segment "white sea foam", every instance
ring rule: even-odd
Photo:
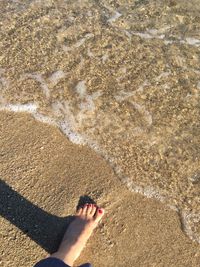
[[[63,45],[63,48],[64,52],[68,52],[74,50],[74,49],[79,47],[83,45],[86,41],[87,40],[92,39],[90,38],[94,37],[94,34],[90,33],[87,34],[82,38],[78,40],[75,44],[69,47],[70,46]]]
[[[88,48],[87,53],[90,58],[94,57],[94,55],[91,51],[90,48]]]
[[[105,63],[109,57],[108,54],[104,54],[102,57],[102,62]]]
[[[200,221],[200,214],[191,213],[191,211],[183,210],[179,212],[181,213],[180,214],[185,233],[193,240],[199,243],[200,245],[200,239],[199,235],[194,232],[194,225],[199,225]]]
[[[30,78],[35,80],[39,83],[40,83],[41,88],[44,94],[48,99],[50,95],[50,93],[47,83],[44,78],[43,78],[41,74],[37,73],[27,73],[21,76],[21,80],[23,80],[27,78]]]
[[[152,116],[149,111],[147,111],[145,107],[135,102],[131,101],[132,104],[135,109],[143,116],[145,121],[146,121],[148,127],[151,126],[152,122]]]
[[[174,43],[174,41],[170,40],[166,40],[165,38],[164,43],[166,45]]]
[[[195,38],[190,37],[186,37],[185,40],[182,40],[179,42],[183,43],[195,46],[199,47],[200,45],[200,40]]]
[[[166,198],[157,190],[151,186],[140,186],[136,184],[130,179],[127,178],[126,181],[126,185],[130,191],[137,193],[139,193],[149,198],[155,198],[162,202],[164,202]]]
[[[64,120],[59,123],[59,127],[63,133],[67,136],[72,143],[79,144],[86,144],[86,143],[82,135],[72,130],[70,125],[68,121],[66,120]]]
[[[157,81],[158,81],[163,78],[167,77],[172,73],[169,71],[167,72],[163,72],[154,79]]]
[[[145,86],[149,85],[149,84],[146,80],[138,89],[132,92],[129,92],[122,90],[116,95],[114,96],[117,101],[120,102],[127,101],[132,104],[133,108],[138,111],[138,113],[142,115],[144,122],[145,120],[146,127],[150,127],[152,124],[152,120],[153,122],[152,116],[148,110],[142,105],[134,101],[133,100],[133,99],[136,94],[137,93],[142,92]],[[137,126],[132,129],[132,133],[134,136],[138,136],[142,134],[144,131],[144,129],[140,127]]]
[[[118,164],[117,167],[114,163],[114,161],[107,156],[106,157],[106,158],[114,169],[116,173],[120,178],[121,182],[132,192],[137,193],[139,193],[149,198],[155,198],[162,202],[166,201],[166,197],[158,190],[150,186],[144,186],[146,185],[140,186],[142,185],[137,185],[131,178],[123,175],[123,171]],[[175,209],[177,208],[173,206],[169,206],[173,209]]]
[[[124,33],[128,36],[133,35],[138,36],[144,39],[158,39],[163,40],[164,44],[169,45],[167,44],[178,43],[186,44],[198,47],[200,46],[200,39],[195,38],[191,37],[181,38],[178,36],[170,36],[174,38],[173,39],[169,38],[166,38],[166,34],[163,31],[163,29],[158,29],[160,30],[154,29],[147,29],[146,31],[142,32],[131,31],[127,31]]]
[[[132,34],[127,30],[122,30],[125,34],[127,37],[131,38],[132,36]]]
[[[38,105],[34,103],[18,104],[5,104],[5,99],[0,105],[0,109],[1,111],[5,110],[15,112],[25,112],[31,114],[35,119],[44,123],[46,123],[52,125],[57,126],[57,124],[55,120],[49,117],[39,113],[38,110],[39,106]],[[3,103],[4,101],[4,105]]]
[[[97,99],[102,95],[101,91],[93,92],[95,93],[89,94],[87,92],[87,88],[85,84],[86,82],[84,79],[83,81],[79,81],[75,88],[75,89],[78,94],[81,101],[79,104],[79,109],[80,109],[77,115],[76,116],[76,120],[78,121],[79,125],[82,125],[83,120],[86,119],[87,119],[88,115],[95,111],[96,108],[95,101]]]
[[[94,111],[96,108],[94,101],[95,100],[100,97],[102,93],[101,91],[97,91],[90,95],[86,95],[85,98],[85,102],[83,102],[80,104],[80,108],[83,110]]]
[[[116,77],[117,82],[119,82],[126,77],[127,72],[127,68],[125,67],[123,67],[119,69],[121,75],[118,75],[117,79]]]
[[[78,93],[80,98],[82,98],[86,95],[86,91],[87,89],[85,83],[87,81],[81,80],[83,81],[79,81],[75,88],[77,93]]]
[[[68,107],[67,109],[66,102],[64,106],[59,102],[56,103],[53,103],[52,107],[54,112],[58,115],[58,110],[65,110],[66,114],[68,115],[69,121],[65,120],[67,119],[62,119],[58,120],[57,117],[53,118],[42,114],[38,111],[38,105],[34,103],[18,104],[2,104],[0,105],[0,109],[1,111],[5,110],[15,112],[26,112],[30,114],[37,120],[41,122],[46,123],[50,125],[56,126],[68,137],[70,141],[76,144],[86,144],[85,140],[84,140],[83,136],[74,131],[73,130],[73,125],[71,124],[75,123],[74,118],[71,113],[69,109]],[[71,119],[71,123],[70,125],[70,121]]]
[[[133,31],[131,32],[132,34],[140,37],[146,39],[154,39],[152,38],[160,39],[164,39],[165,35],[166,34],[159,34],[159,31],[156,29],[147,29],[146,32],[137,32]]]
[[[91,38],[95,35],[91,34],[93,33],[89,33],[85,35],[85,37],[79,40],[78,41],[74,46],[74,47],[78,47],[84,44],[86,40]]]
[[[35,103],[29,103],[25,104],[3,104],[5,105],[1,104],[0,106],[0,110],[6,110],[16,112],[25,112],[32,113],[32,114],[36,112],[38,107]]]
[[[109,23],[111,23],[115,22],[118,18],[122,16],[122,14],[117,11],[115,11],[115,14],[109,19],[108,20]]]
[[[60,80],[61,79],[65,77],[65,73],[61,70],[58,70],[53,73],[52,74],[48,79],[51,85],[55,86]]]
[[[120,91],[119,91],[117,95],[114,96],[115,99],[119,102],[121,102],[133,96],[134,94],[134,92],[130,92],[122,90]]]
[[[58,101],[52,104],[53,114],[54,114],[56,118],[60,117],[60,119],[57,119],[57,124],[58,126],[64,134],[68,137],[70,141],[76,144],[87,144],[83,135],[78,133],[77,129],[78,125],[75,117],[72,112],[70,107],[70,103],[67,101],[66,101],[62,103]]]
[[[2,89],[7,89],[9,87],[10,83],[10,81],[4,77],[5,70],[1,68],[0,69],[0,90],[2,85]]]
[[[50,125],[57,126],[58,126],[57,121],[52,118],[39,113],[40,112],[36,112],[32,113],[31,111],[31,113],[35,119],[39,121]]]
[[[144,88],[150,85],[151,84],[147,81],[149,80],[145,80],[135,91],[132,91],[130,92],[122,90],[117,93],[114,97],[118,102],[121,102],[134,96],[139,93],[143,92]]]

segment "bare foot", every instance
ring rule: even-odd
[[[82,208],[81,208],[77,211],[75,220],[70,224],[66,232],[59,248],[57,252],[51,255],[53,257],[59,258],[67,264],[71,266],[73,266],[73,265],[75,261],[79,256],[85,245],[88,239],[104,214],[104,209],[100,208],[93,204],[87,204]]]

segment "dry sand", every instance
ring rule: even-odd
[[[29,267],[55,249],[59,241],[66,223],[65,217],[73,214],[79,200],[80,196],[88,196],[107,210],[106,215],[85,249],[77,263],[90,262],[96,267],[105,266],[127,267],[164,266],[200,266],[200,255],[199,246],[185,235],[181,229],[181,223],[176,212],[171,210],[161,203],[130,192],[122,185],[111,169],[103,159],[86,146],[80,146],[70,143],[59,130],[51,126],[35,121],[29,114],[23,113],[0,112],[0,149],[1,196],[0,211],[2,216],[0,222],[0,235],[1,239],[0,258],[0,265],[4,267],[20,266]]]

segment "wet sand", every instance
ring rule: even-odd
[[[123,186],[106,162],[87,146],[75,145],[68,141],[64,135],[56,128],[34,120],[29,114],[23,113],[0,112],[0,148],[1,160],[0,168],[1,178],[10,189],[1,185],[1,195],[8,203],[12,203],[13,208],[7,208],[0,222],[1,227],[0,232],[1,239],[0,256],[1,266],[6,267],[19,266],[30,267],[38,260],[48,255],[48,251],[55,249],[55,242],[58,242],[57,235],[60,231],[59,225],[64,227],[63,217],[73,215],[80,197],[84,195],[90,196],[95,202],[106,208],[106,214],[97,230],[89,241],[77,264],[89,261],[96,267],[105,266],[130,267],[137,266],[200,266],[200,256],[199,245],[189,239],[182,230],[181,222],[177,213],[156,200],[146,198],[138,194],[132,193]],[[40,229],[44,228],[44,236],[38,236]],[[24,218],[18,217],[24,208]],[[17,191],[20,197],[11,197]],[[1,214],[4,208],[0,205]],[[32,220],[26,221],[31,216]],[[10,193],[6,195],[6,190]],[[5,219],[6,215],[9,220]]]

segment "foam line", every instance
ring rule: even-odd
[[[41,74],[35,73],[27,73],[21,76],[22,81],[23,80],[27,78],[30,78],[35,80],[39,83],[40,83],[41,88],[44,94],[48,99],[50,95],[50,92],[47,84]]]
[[[48,79],[51,85],[55,86],[60,80],[61,79],[65,77],[65,73],[61,70],[58,70],[53,73],[52,74]]]
[[[111,23],[115,22],[118,18],[122,16],[122,14],[116,11],[115,10],[115,14],[109,19],[108,20],[109,23]]]
[[[2,105],[0,106],[0,110],[6,110],[16,112],[22,112],[35,113],[37,110],[38,106],[36,104],[32,103],[28,103],[26,104],[8,104]]]

